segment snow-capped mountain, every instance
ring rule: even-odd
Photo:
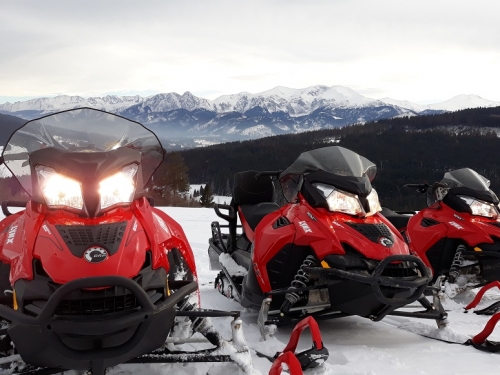
[[[216,112],[220,113],[233,111],[243,113],[253,108],[258,107],[264,108],[270,112],[286,112],[293,116],[306,115],[321,107],[357,107],[366,106],[380,102],[376,100],[365,97],[346,87],[340,86],[335,86],[331,87],[318,85],[302,89],[293,89],[280,86],[270,90],[257,94],[243,93],[221,96],[213,101],[213,105]]]
[[[486,107],[484,108],[500,106],[500,102],[492,101],[482,98],[476,95],[459,95],[443,102],[429,105],[426,106],[427,109],[435,110],[454,111],[464,109],[471,108]]]
[[[488,100],[476,95],[459,95],[443,102],[426,105],[422,105],[410,102],[411,101],[398,100],[387,98],[379,99],[384,103],[404,108],[420,113],[427,111],[454,111],[472,108],[477,108],[482,107],[486,108],[500,106],[500,102]]]
[[[109,111],[140,122],[154,130],[162,138],[192,138],[202,136],[217,137],[222,141],[241,139],[343,126],[356,123],[361,123],[399,116],[409,116],[470,108],[500,106],[500,102],[490,101],[474,95],[460,95],[444,102],[425,106],[410,102],[386,98],[379,100],[366,97],[347,87],[318,85],[300,89],[278,87],[256,94],[246,92],[218,97],[214,101],[198,97],[189,92],[183,94],[171,93],[158,94],[144,98],[139,96],[111,96],[87,98],[76,96],[59,96],[52,98],[41,98],[21,102],[0,104],[0,112],[27,119],[31,119],[62,110],[81,107],[90,107]]]
[[[0,104],[0,111],[4,113],[12,113],[28,111],[37,112],[42,115],[48,113],[80,107],[90,107],[100,109],[107,111],[114,111],[126,108],[144,101],[145,99],[139,96],[120,96],[110,95],[102,97],[95,97],[85,98],[78,96],[62,95],[50,98],[39,98],[26,101],[11,103]]]

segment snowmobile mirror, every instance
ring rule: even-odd
[[[14,207],[25,208],[28,202],[18,201],[2,201],[1,205],[2,211],[2,212],[5,216],[9,216],[13,214],[13,213],[9,211],[9,207]]]

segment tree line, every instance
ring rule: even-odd
[[[167,153],[166,158],[146,187],[158,206],[212,206],[214,195],[232,196],[234,173],[246,170],[285,170],[302,152],[330,145],[338,145],[352,150],[369,159],[377,165],[378,173],[373,183],[383,205],[398,210],[422,209],[426,198],[403,186],[408,183],[432,183],[441,179],[446,171],[466,167],[472,168],[490,180],[492,191],[500,193],[500,164],[496,160],[500,144],[500,107],[490,108],[479,108],[440,114],[398,118],[359,125],[277,136],[253,140],[228,143],[176,152]],[[22,198],[22,189],[13,178],[0,178],[0,196],[1,200]],[[194,197],[189,194],[189,183],[206,184],[203,195]]]
[[[369,159],[377,165],[378,172],[373,184],[377,191],[383,205],[398,210],[409,210],[420,209],[426,205],[425,197],[403,187],[406,183],[431,183],[441,180],[446,171],[466,167],[472,168],[490,180],[492,190],[500,194],[500,164],[496,160],[500,147],[500,141],[495,130],[500,131],[500,107],[472,109],[435,115],[407,117],[339,128],[295,134],[283,135],[242,142],[235,142],[182,151],[181,153],[186,162],[190,181],[209,181],[216,194],[227,195],[231,192],[235,172],[246,170],[283,170],[293,162],[302,152],[330,145],[338,145],[352,150]]]

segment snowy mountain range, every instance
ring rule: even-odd
[[[386,98],[379,100],[366,97],[347,87],[319,85],[301,89],[279,87],[256,94],[244,92],[231,95],[227,95],[211,100],[198,97],[189,92],[182,94],[173,93],[159,94],[147,97],[133,96],[112,96],[84,98],[77,96],[62,96],[39,98],[21,102],[0,104],[0,113],[8,114],[26,119],[33,119],[53,112],[80,107],[91,107],[115,113],[140,122],[154,130],[163,139],[187,138],[195,139],[200,137],[220,142],[343,126],[356,123],[361,123],[399,116],[409,116],[459,110],[467,108],[500,106],[500,102],[490,101],[474,95],[460,95],[443,102],[425,106],[409,102]]]

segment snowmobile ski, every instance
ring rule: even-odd
[[[472,337],[467,337],[467,335],[458,334],[449,327],[436,328],[423,324],[415,324],[415,322],[410,322],[413,324],[392,324],[387,320],[385,323],[406,331],[428,338],[449,344],[471,346],[479,350],[492,353],[500,353],[500,342],[488,340],[488,338],[491,334],[500,320],[500,313],[497,313],[491,317],[481,332]]]

